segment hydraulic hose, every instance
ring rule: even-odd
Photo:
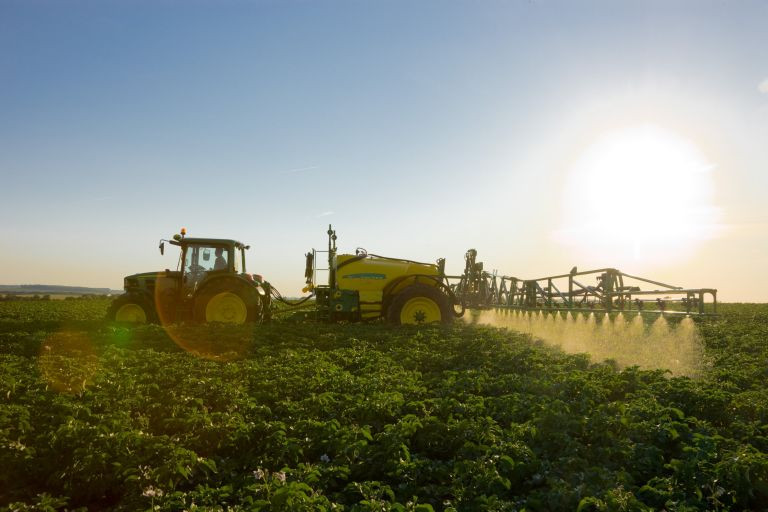
[[[271,290],[271,296],[277,301],[288,306],[299,306],[305,303],[309,300],[315,296],[314,292],[308,296],[301,299],[295,302],[292,302],[284,298],[280,292],[276,288],[272,287]]]

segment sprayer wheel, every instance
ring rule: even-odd
[[[434,323],[451,324],[453,317],[448,297],[437,288],[421,284],[415,284],[406,288],[394,297],[387,310],[387,320],[394,325],[407,324],[423,324]]]

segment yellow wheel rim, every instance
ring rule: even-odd
[[[245,322],[247,318],[247,307],[243,300],[236,294],[229,292],[222,292],[212,297],[206,306],[205,314],[207,322],[216,322],[235,323],[240,324]]]
[[[401,324],[419,324],[439,322],[443,319],[439,305],[434,301],[426,297],[415,297],[408,300],[403,306],[400,313],[400,320]]]
[[[115,320],[120,322],[141,323],[146,323],[147,319],[146,314],[143,308],[137,304],[133,303],[127,303],[120,307],[115,314]]]

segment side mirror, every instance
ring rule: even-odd
[[[204,249],[203,254],[203,260],[205,261],[209,261],[210,259],[210,250],[208,249]]]
[[[159,245],[159,248],[161,255],[164,255],[164,241],[161,241]]]

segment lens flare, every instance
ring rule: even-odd
[[[157,318],[165,333],[179,348],[197,357],[214,360],[225,361],[240,359],[245,356],[250,346],[250,342],[253,338],[253,325],[212,324],[191,326],[182,322],[177,308],[179,291],[177,280],[161,272],[155,276],[155,287],[154,296],[157,307]],[[151,336],[153,332],[148,332],[144,333]]]
[[[163,325],[164,331],[177,346],[194,356],[206,359],[221,361],[230,361],[244,358],[250,349],[254,334],[255,325],[251,324],[240,325],[216,324],[196,325],[175,324],[171,325]]]
[[[92,341],[87,333],[59,331],[46,338],[41,347],[37,362],[41,377],[45,380],[50,388],[58,392],[72,394],[82,393],[92,381],[99,368],[99,359]]]

